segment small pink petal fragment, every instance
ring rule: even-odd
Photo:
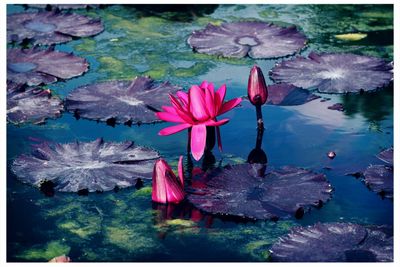
[[[66,263],[71,262],[71,260],[68,256],[64,255],[59,256],[55,257],[48,262],[50,262],[55,263],[53,262],[60,263]]]

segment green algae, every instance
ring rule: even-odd
[[[105,72],[108,74],[108,78],[111,79],[123,79],[130,80],[134,78],[138,74],[133,70],[134,69],[129,67],[122,61],[110,56],[104,56],[97,59],[101,63],[100,72]]]
[[[71,248],[63,242],[59,241],[51,241],[46,244],[47,245],[41,246],[36,246],[24,251],[22,254],[18,255],[18,258],[31,261],[48,261],[55,257],[62,255],[68,255],[68,252],[69,254]]]
[[[144,187],[134,192],[133,195],[136,197],[147,197],[151,196],[152,191],[152,187],[151,186],[148,186]]]

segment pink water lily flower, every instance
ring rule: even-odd
[[[163,112],[157,112],[156,115],[159,119],[166,121],[180,123],[177,125],[165,128],[160,131],[158,135],[170,135],[186,129],[191,128],[191,132],[190,145],[192,154],[195,160],[199,160],[203,155],[206,144],[207,133],[206,126],[212,126],[216,127],[219,148],[222,149],[219,127],[229,121],[229,119],[216,120],[218,116],[234,108],[241,102],[241,98],[236,98],[224,103],[226,91],[226,84],[222,85],[217,91],[214,91],[214,83],[203,81],[200,86],[194,85],[189,89],[188,93],[181,91],[177,91],[176,97],[170,94],[170,98],[172,106],[162,106]]]
[[[184,180],[183,159],[182,155],[179,159],[178,168],[178,172],[179,180],[176,176],[166,161],[162,159],[157,160],[154,166],[152,180],[152,201],[160,203],[178,203],[182,201],[185,197],[184,186]]]

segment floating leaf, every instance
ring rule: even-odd
[[[96,4],[54,4],[30,4],[27,6],[37,8],[42,8],[48,10],[57,9],[61,10],[76,9],[93,8],[96,8],[100,5]]]
[[[27,84],[30,86],[42,84],[47,84],[56,82],[59,79],[69,79],[81,75],[88,70],[89,63],[83,58],[75,56],[69,53],[55,51],[51,48],[44,50],[35,47],[30,49],[9,49],[7,52],[7,80],[21,84]]]
[[[36,124],[44,123],[47,118],[56,118],[60,116],[63,109],[63,103],[59,98],[52,96],[51,91],[42,89],[37,87],[30,87],[26,88],[22,86],[11,83],[7,83],[7,121],[15,124],[19,124],[29,122]]]
[[[81,87],[71,92],[66,99],[66,107],[68,111],[73,112],[80,117],[107,122],[112,124],[117,123],[133,124],[159,122],[153,111],[160,110],[161,106],[169,104],[169,95],[182,88],[172,85],[168,82],[158,83],[148,77],[138,77],[131,81],[109,81]]]
[[[364,177],[364,181],[367,186],[373,191],[387,198],[393,198],[393,166],[377,165],[371,165],[363,173]]]
[[[59,191],[68,192],[78,192],[84,190],[91,192],[98,191],[108,191],[117,187],[122,188],[134,185],[138,178],[143,179],[151,179],[154,162],[159,156],[157,152],[149,148],[134,145],[134,143],[130,141],[119,143],[105,142],[100,138],[94,141],[84,143],[78,142],[63,144],[57,144],[44,143],[37,145],[30,155],[22,155],[15,159],[11,167],[11,169],[22,182],[34,185],[39,187],[42,182],[47,181],[52,181],[55,185],[54,189]]]
[[[268,87],[268,95],[267,104],[286,106],[301,105],[321,97],[311,93],[309,90],[302,89],[297,87],[290,84],[274,84],[269,86]]]
[[[33,44],[48,45],[69,42],[75,37],[86,37],[95,35],[103,31],[104,29],[100,19],[93,19],[89,17],[73,13],[49,12],[44,11],[40,12],[34,12],[18,13],[7,16],[7,41],[20,43],[25,39],[33,39]]]
[[[266,174],[262,177],[256,177],[252,174],[258,172],[249,164],[240,164],[222,169],[218,169],[203,177],[203,183],[194,180],[192,184],[196,184],[196,188],[190,188],[191,193],[188,197],[189,201],[196,207],[204,211],[215,214],[240,216],[255,219],[270,219],[275,220],[282,217],[287,217],[294,216],[298,218],[302,217],[304,213],[312,207],[319,207],[325,202],[330,199],[332,189],[326,178],[323,174],[319,174],[300,168],[287,166],[275,170],[267,169]]]
[[[389,148],[388,148],[380,152],[377,156],[378,158],[388,164],[393,165],[393,147]]]
[[[363,39],[367,37],[367,34],[363,33],[349,33],[347,34],[339,34],[335,35],[335,39],[336,38],[343,41],[358,41]]]
[[[294,27],[284,28],[269,23],[253,21],[241,22],[223,23],[219,26],[208,24],[205,29],[194,31],[188,40],[188,43],[196,52],[227,57],[241,58],[247,56],[254,58],[272,58],[288,56],[297,52],[305,46],[306,40],[305,36]]]
[[[389,84],[393,77],[392,64],[388,63],[381,59],[373,57],[342,53],[329,53],[317,54],[313,52],[306,58],[298,56],[296,58],[278,63],[271,71],[271,78],[276,82],[280,82],[292,84],[306,89],[315,88],[324,93],[340,93],[368,91],[383,87]]]
[[[352,261],[363,262],[367,261],[380,262],[393,261],[393,230],[387,227],[379,226],[365,227],[360,225],[348,223],[319,223],[306,227],[294,227],[289,234],[281,238],[270,248],[272,261],[299,262],[337,262]]]

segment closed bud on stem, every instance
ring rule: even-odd
[[[262,105],[266,103],[268,96],[267,86],[261,69],[256,65],[254,65],[250,72],[250,74],[248,82],[248,97],[250,101],[253,105]]]

